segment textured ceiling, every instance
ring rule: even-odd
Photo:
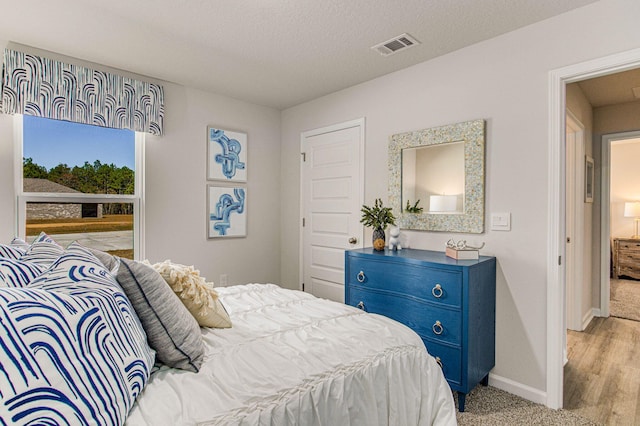
[[[593,107],[600,107],[623,103],[639,101],[640,99],[635,97],[632,89],[637,87],[640,92],[640,69],[634,69],[617,73],[581,81],[577,83]]]
[[[453,51],[590,3],[595,0],[259,0],[67,0],[63,2],[40,0],[0,0],[0,41],[22,44],[164,80],[215,92],[254,103],[283,109]],[[369,47],[406,32],[423,42],[418,46],[384,58]]]

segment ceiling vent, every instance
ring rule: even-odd
[[[400,35],[389,40],[374,46],[372,48],[382,55],[387,56],[394,54],[400,51],[405,50],[413,46],[420,44],[421,43],[405,32],[404,34]]]

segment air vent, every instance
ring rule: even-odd
[[[416,45],[421,43],[408,34],[405,33],[379,44],[371,47],[379,53],[384,56],[388,56],[396,53],[400,51]]]

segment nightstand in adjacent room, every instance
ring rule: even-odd
[[[409,249],[398,251],[376,251],[369,248],[345,251],[345,303],[373,313],[384,315],[400,322],[413,329],[422,339],[429,353],[437,359],[451,388],[458,392],[459,411],[464,411],[466,395],[479,383],[487,385],[489,372],[495,364],[496,258],[481,256],[479,260],[455,260],[448,257],[443,252]]]
[[[636,279],[640,279],[640,239],[626,238],[615,238],[613,246],[613,278],[617,279],[622,276],[624,276]]]

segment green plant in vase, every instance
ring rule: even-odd
[[[365,205],[361,208],[362,216],[360,222],[366,226],[373,228],[373,235],[372,239],[374,249],[379,251],[384,250],[385,242],[385,230],[388,225],[395,225],[395,218],[390,207],[384,207],[382,200],[379,198],[375,200],[373,207]]]

